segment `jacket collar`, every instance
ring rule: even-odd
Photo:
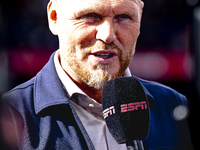
[[[37,74],[35,78],[34,89],[34,105],[36,114],[40,113],[42,110],[46,108],[51,106],[60,105],[64,104],[65,105],[69,104],[69,94],[65,92],[63,85],[60,80],[56,71],[56,69],[54,63],[54,58],[55,52],[51,55],[50,59],[41,71]],[[139,79],[140,78],[134,77],[137,78],[139,80],[148,98],[148,99],[152,101],[153,97],[147,89],[143,83],[143,80]]]
[[[34,87],[34,105],[36,113],[37,114],[44,109],[51,106],[63,104],[69,104],[68,95],[68,94],[64,92],[63,86],[56,72],[55,66],[54,63],[54,57],[55,53],[53,53],[50,58],[50,59],[44,67],[36,76]]]
[[[153,95],[150,93],[145,85],[147,85],[145,84],[149,82],[150,81],[146,81],[137,77],[133,76],[137,79],[138,79],[138,80],[142,86],[144,91],[147,96],[149,103],[150,107],[154,107],[155,105],[155,101]]]

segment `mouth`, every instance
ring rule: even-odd
[[[107,50],[109,51],[102,50],[104,51],[99,51],[92,53],[92,55],[98,58],[103,59],[109,59],[114,57],[117,56],[117,52],[115,51],[109,50],[111,51]]]
[[[107,65],[109,65],[113,63],[118,57],[118,52],[115,50],[100,50],[90,53],[89,58],[90,60],[98,64]]]
[[[96,57],[103,58],[104,59],[111,58],[116,55],[113,53],[95,53],[97,54],[92,54]]]

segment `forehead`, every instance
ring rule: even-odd
[[[58,3],[60,3],[60,7],[62,7],[65,11],[70,13],[71,12],[77,13],[77,12],[86,10],[91,9],[102,12],[107,13],[114,12],[115,10],[126,9],[127,11],[130,10],[130,11],[139,9],[140,4],[141,0],[71,0],[58,0]]]

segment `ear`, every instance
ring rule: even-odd
[[[49,27],[51,31],[54,35],[58,35],[58,30],[57,15],[57,9],[56,11],[57,7],[57,0],[50,0],[50,1],[47,6],[47,10],[48,18]]]
[[[142,1],[141,1],[140,14],[141,18],[139,19],[142,19],[142,15],[144,6],[144,2]]]

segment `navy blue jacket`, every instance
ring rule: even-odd
[[[56,72],[53,59],[54,55],[53,53],[49,61],[39,73],[33,78],[24,84],[20,85],[3,95],[3,100],[7,102],[9,106],[6,110],[7,115],[6,118],[12,121],[17,141],[17,147],[20,149],[26,149],[28,150],[35,149],[41,150],[45,149],[52,150],[56,149],[63,150],[83,150],[87,149],[91,150],[94,149],[93,145],[77,115],[69,103],[68,94],[63,90],[63,86]],[[187,99],[182,95],[170,88],[157,83],[138,79],[142,85],[150,103],[150,130],[147,139],[143,141],[145,149],[158,150],[162,149],[190,150],[191,145],[189,132],[186,120],[178,121],[174,120],[172,116],[172,112],[175,107],[179,105],[187,105]]]

